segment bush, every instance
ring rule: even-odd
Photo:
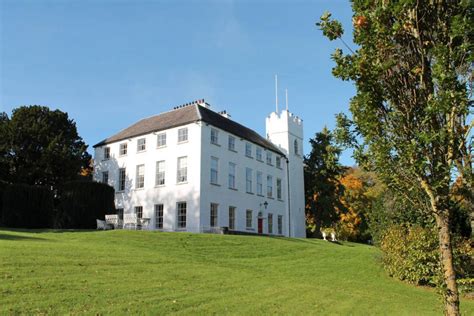
[[[383,265],[390,275],[404,281],[415,284],[421,285],[440,286],[443,279],[441,274],[442,272],[439,257],[439,251],[438,236],[436,230],[432,228],[424,228],[417,226],[410,226],[394,225],[387,229],[381,240],[380,246],[383,253]],[[474,271],[471,259],[472,255],[472,249],[468,240],[456,238],[452,241],[455,246],[453,250],[455,268],[458,278],[466,278],[471,277]]]
[[[105,214],[115,213],[114,198],[114,189],[106,184],[95,182],[83,182],[76,181],[69,182],[62,186],[60,193],[60,197],[57,217],[56,222],[56,226],[62,228],[85,229],[91,229],[96,228],[96,219],[104,219]]]
[[[22,184],[10,184],[5,187],[3,195],[3,205],[2,209],[3,215],[2,223],[7,227],[22,228],[44,228],[51,227],[53,210],[53,199],[51,190],[45,187]]]

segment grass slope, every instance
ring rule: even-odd
[[[83,313],[202,314],[360,314],[438,314],[442,313],[441,301],[434,291],[407,285],[389,278],[377,263],[379,252],[376,248],[363,245],[347,243],[339,245],[317,240],[305,240],[278,238],[130,231],[83,232],[63,231],[18,231],[0,230],[0,314],[26,313],[79,314]],[[463,300],[462,305],[463,313],[474,315],[474,301]]]

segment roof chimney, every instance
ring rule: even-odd
[[[221,111],[217,113],[219,114],[226,118],[230,119],[231,115],[228,113],[227,112],[225,109],[224,111]]]

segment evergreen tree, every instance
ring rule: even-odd
[[[305,183],[306,211],[308,221],[314,233],[319,236],[321,227],[327,227],[334,226],[339,219],[338,213],[338,209],[341,209],[340,196],[342,193],[342,187],[339,182],[339,176],[345,171],[339,162],[339,156],[341,151],[334,143],[333,137],[330,131],[326,127],[320,132],[315,134],[314,138],[309,140],[312,148],[310,153],[304,160],[304,179]]]
[[[2,168],[2,178],[10,182],[50,186],[54,187],[67,181],[76,180],[81,170],[88,167],[91,156],[87,152],[87,146],[77,132],[75,122],[69,118],[67,113],[57,110],[53,111],[46,107],[40,106],[23,106],[13,110],[12,116],[9,120],[3,116],[3,124],[0,118],[0,130],[3,135],[0,145],[0,157],[3,157],[3,163],[7,166]]]

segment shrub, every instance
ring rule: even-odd
[[[432,228],[424,228],[417,226],[412,226],[394,225],[387,229],[381,240],[380,246],[383,253],[383,263],[384,267],[390,275],[397,278],[414,284],[436,286],[441,285],[442,278],[440,260],[439,262],[438,238],[436,230]],[[472,277],[473,272],[472,251],[469,241],[459,238],[454,238],[453,243],[454,247],[453,251],[455,268],[458,278],[463,278]]]
[[[114,198],[114,189],[106,184],[95,182],[87,182],[76,181],[69,182],[62,186],[60,193],[58,212],[56,223],[57,226],[63,228],[86,229],[91,229],[96,228],[96,219],[104,219],[105,214],[115,213]]]
[[[27,184],[10,184],[5,187],[3,197],[3,206],[2,208],[3,216],[2,224],[8,227],[21,228],[44,228],[51,227],[53,210],[53,199],[51,190],[46,187],[26,185]]]

